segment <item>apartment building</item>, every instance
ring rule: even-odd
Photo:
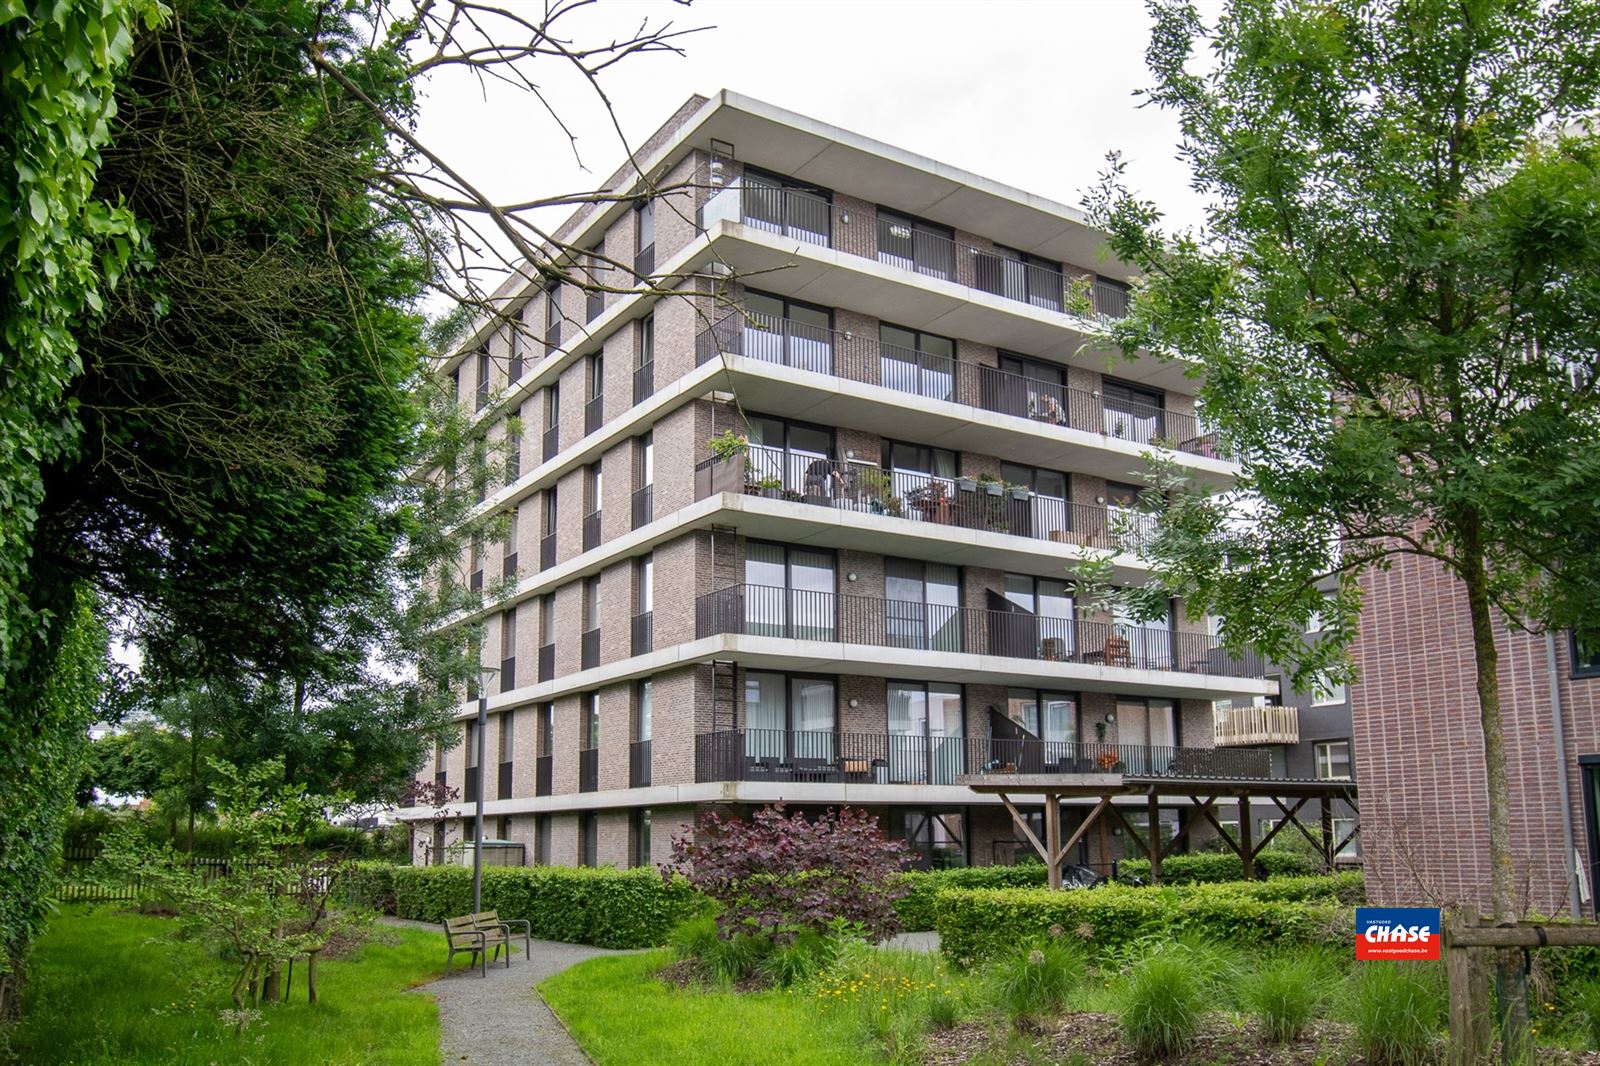
[[[1471,623],[1460,583],[1433,561],[1404,556],[1388,570],[1364,575],[1364,612],[1353,652],[1360,674],[1350,693],[1357,772],[1364,790],[1363,812],[1368,893],[1375,902],[1465,903],[1489,912],[1488,811]],[[1600,654],[1577,643],[1570,633],[1539,635],[1512,631],[1495,616],[1517,888],[1525,908],[1544,914],[1575,913],[1592,917],[1600,844]]]
[[[1237,473],[1200,422],[1183,368],[1146,358],[1109,367],[1092,342],[1127,303],[1126,273],[1072,208],[727,91],[687,102],[637,153],[661,194],[638,206],[598,205],[573,216],[560,238],[638,270],[684,279],[673,295],[590,294],[568,284],[500,293],[524,329],[485,326],[444,369],[496,439],[518,415],[517,459],[482,504],[515,516],[507,542],[478,547],[465,568],[515,579],[514,593],[486,609],[486,665],[493,668],[485,767],[476,766],[471,704],[461,708],[464,744],[439,753],[431,774],[464,792],[442,822],[417,809],[417,861],[430,861],[470,833],[471,802],[485,788],[486,834],[521,844],[525,862],[633,865],[665,860],[672,838],[706,808],[866,806],[928,866],[1012,861],[1019,833],[997,798],[956,784],[958,776],[1017,763],[1004,745],[1032,741],[1049,772],[1168,765],[1180,749],[1213,747],[1213,703],[1277,694],[1259,666],[1222,655],[1206,624],[1174,602],[1164,623],[1140,624],[1079,608],[1067,577],[1072,562],[1110,551],[1120,582],[1145,578],[1129,548],[1141,529],[1133,508],[1147,451],[1160,450],[1209,483],[1226,486]],[[1077,859],[1101,864],[1121,855],[1117,832],[1086,835]],[[1173,833],[1186,814],[1176,806],[1159,814]],[[620,171],[610,187],[636,188],[636,173]]]

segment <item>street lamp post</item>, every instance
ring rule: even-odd
[[[478,775],[475,800],[472,893],[472,910],[474,914],[481,913],[483,834],[485,781],[484,766],[487,711],[487,690],[489,677],[499,672],[495,668],[480,666],[477,707],[476,749],[475,758]]]

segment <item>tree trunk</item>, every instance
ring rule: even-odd
[[[1474,524],[1467,524],[1462,563],[1472,625],[1477,680],[1476,684],[1484,746],[1485,770],[1488,808],[1492,914],[1496,924],[1514,923],[1518,919],[1512,846],[1504,730],[1498,678],[1498,658],[1483,550]],[[1508,949],[1498,952],[1496,971],[1497,1006],[1503,1063],[1522,1063],[1528,1035],[1527,987],[1520,950]]]
[[[187,847],[188,855],[193,856],[196,819],[196,809],[198,801],[199,725],[199,713],[196,705],[192,705],[191,715],[190,762],[190,773],[188,795]]]

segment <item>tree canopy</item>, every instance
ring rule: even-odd
[[[1600,294],[1600,145],[1584,122],[1600,101],[1600,7],[1588,0],[1392,0],[1304,4],[1235,0],[1210,28],[1189,3],[1153,2],[1150,101],[1178,113],[1195,188],[1210,205],[1200,232],[1167,233],[1157,207],[1129,192],[1120,160],[1089,199],[1091,219],[1108,230],[1113,252],[1143,273],[1132,314],[1113,329],[1118,347],[1186,360],[1199,375],[1202,412],[1244,462],[1237,492],[1211,496],[1165,464],[1151,503],[1165,512],[1160,533],[1145,547],[1163,593],[1183,594],[1192,610],[1218,614],[1227,644],[1253,647],[1294,668],[1297,678],[1350,676],[1345,654],[1359,616],[1359,574],[1407,554],[1427,559],[1458,579],[1471,613],[1489,801],[1489,843],[1496,917],[1513,918],[1514,884],[1494,625],[1600,633]],[[1322,637],[1307,644],[1302,635],[1313,612],[1323,617]],[[1331,606],[1318,589],[1328,575],[1342,578]]]

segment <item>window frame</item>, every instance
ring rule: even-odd
[[[1568,630],[1569,642],[1570,674],[1573,679],[1600,678],[1600,652],[1594,652],[1584,656],[1584,649],[1578,640],[1576,631]]]
[[[1316,780],[1337,781],[1354,781],[1354,770],[1352,744],[1349,738],[1330,738],[1312,742],[1314,772]],[[1342,747],[1344,752],[1344,761],[1348,772],[1343,776],[1332,775],[1333,761],[1330,756],[1326,761],[1330,774],[1324,775],[1324,753],[1335,747]]]

